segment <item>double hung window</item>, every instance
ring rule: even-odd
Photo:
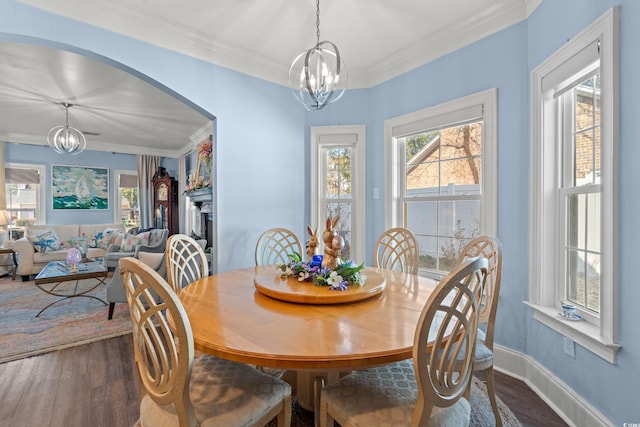
[[[45,166],[17,163],[6,163],[5,176],[6,209],[12,223],[16,227],[21,227],[35,223],[40,224],[46,223],[46,214],[45,197],[46,179]]]
[[[389,187],[387,193],[387,227],[404,227],[412,231],[418,240],[420,251],[419,269],[421,273],[433,277],[442,277],[455,267],[459,253],[469,241],[480,234],[495,235],[496,189],[495,174],[496,137],[495,124],[496,90],[487,91],[386,121],[385,126],[387,150],[386,157]]]
[[[336,230],[346,241],[341,255],[347,260],[351,259],[360,262],[364,261],[363,241],[364,237],[364,208],[365,126],[355,125],[353,126],[339,126],[313,127],[311,136],[312,146],[312,197],[311,201],[312,221],[318,228],[318,237],[324,232],[327,217],[341,216]]]
[[[617,232],[615,221],[617,214],[618,70],[617,9],[613,8],[538,66],[532,73],[532,97],[530,267],[529,303],[536,319],[556,330],[612,363],[618,350],[616,318],[616,249]],[[562,301],[574,305],[583,322],[568,322],[558,317]]]
[[[115,171],[117,183],[117,201],[114,212],[115,216],[115,222],[122,222],[125,226],[127,230],[135,227],[139,227],[140,210],[139,201],[138,177],[135,171],[121,171]]]

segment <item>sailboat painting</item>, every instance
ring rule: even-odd
[[[52,165],[51,173],[52,175],[52,188],[53,210],[108,210],[109,194],[109,169],[92,167],[57,165]]]

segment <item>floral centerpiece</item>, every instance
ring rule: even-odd
[[[201,143],[198,147],[198,157],[204,161],[207,167],[211,166],[212,143],[211,139]]]
[[[299,253],[288,254],[290,263],[278,265],[277,268],[282,277],[298,277],[298,281],[310,282],[318,286],[329,286],[329,290],[346,290],[349,284],[360,286],[364,285],[366,280],[366,276],[360,272],[364,267],[364,263],[358,265],[352,260],[345,262],[338,262],[336,268],[332,269],[322,266],[322,256],[318,255],[314,256],[312,261],[303,261]]]
[[[213,145],[211,140],[206,140],[197,146],[197,163],[195,172],[187,176],[187,184],[183,194],[188,195],[189,192],[211,187],[211,181],[210,172],[212,160],[212,149]]]
[[[206,180],[202,177],[197,177],[193,174],[190,174],[187,179],[188,182],[184,192],[185,194],[191,191],[198,190],[200,189],[209,187],[209,181],[204,181]]]

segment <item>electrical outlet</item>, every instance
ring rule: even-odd
[[[568,356],[575,359],[575,342],[567,337],[563,337],[563,352]]]

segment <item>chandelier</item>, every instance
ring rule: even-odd
[[[83,133],[77,129],[69,125],[69,114],[68,109],[75,105],[64,102],[61,105],[65,106],[66,118],[65,125],[53,127],[49,132],[47,136],[47,141],[50,147],[56,152],[60,154],[78,154],[86,149],[86,139]]]
[[[347,79],[346,67],[340,56],[339,50],[335,44],[329,41],[320,41],[320,13],[319,0],[316,0],[316,45],[310,49],[302,52],[295,58],[289,70],[289,85],[295,97],[308,111],[319,110],[327,105],[340,99],[346,89]]]

